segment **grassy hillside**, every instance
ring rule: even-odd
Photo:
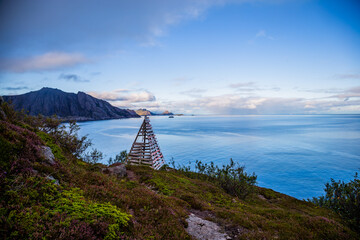
[[[89,144],[85,139],[79,139],[76,135],[76,125],[66,131],[51,120],[30,117],[13,111],[3,104],[3,109],[5,114],[1,114],[0,133],[0,184],[1,188],[0,199],[0,239],[192,239],[186,230],[188,224],[186,220],[190,213],[218,224],[224,232],[233,239],[358,239],[359,235],[349,229],[334,212],[318,207],[311,203],[303,201],[263,188],[257,187],[243,199],[230,195],[216,182],[204,179],[198,173],[188,174],[183,171],[168,169],[156,171],[147,167],[127,166],[127,177],[120,178],[102,173],[103,164],[85,162],[84,151]],[[49,146],[55,157],[55,162],[50,161],[44,154],[43,146]]]

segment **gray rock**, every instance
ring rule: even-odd
[[[200,240],[225,240],[232,239],[225,233],[220,232],[220,228],[216,223],[206,220],[203,219],[191,213],[186,221],[187,221],[188,225],[187,229],[186,230],[190,236],[191,235],[194,238]]]
[[[46,161],[51,165],[55,165],[56,163],[55,158],[52,152],[50,147],[45,146],[41,146],[41,152]]]
[[[125,177],[127,175],[126,170],[125,164],[123,163],[117,163],[109,167],[105,168],[102,169],[102,172],[107,174],[116,176],[120,178]]]
[[[46,177],[48,179],[52,181],[54,181],[55,186],[56,185],[59,185],[59,181],[52,176],[50,175]]]

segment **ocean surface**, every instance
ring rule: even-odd
[[[189,164],[193,167],[196,160],[200,160],[204,162],[213,162],[220,166],[229,162],[230,158],[241,165],[245,165],[246,171],[250,173],[255,172],[258,177],[258,186],[270,188],[300,199],[305,199],[324,194],[324,184],[332,178],[347,181],[353,178],[354,174],[360,169],[360,115],[304,115],[276,116],[272,115],[260,116],[248,116],[182,116],[171,118],[164,116],[152,116],[150,120],[162,151],[166,160],[174,159],[177,164]],[[87,135],[93,141],[93,147],[104,153],[103,163],[123,150],[129,151],[143,119],[127,119],[85,122],[80,123],[80,135]]]

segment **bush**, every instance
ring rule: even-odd
[[[214,182],[224,189],[228,193],[232,195],[243,199],[247,196],[254,191],[254,186],[256,183],[257,177],[254,172],[252,175],[245,172],[245,167],[241,166],[230,159],[230,164],[224,165],[220,168],[213,163],[207,164],[197,160],[195,165],[196,173],[191,171],[189,166],[179,166],[178,170],[182,172],[186,175],[191,178],[198,178],[209,181]],[[174,166],[174,162],[172,160],[171,164]]]
[[[336,181],[332,179],[327,183],[325,185],[325,196],[315,197],[311,200],[308,200],[319,206],[324,207],[331,209],[337,213],[348,223],[350,227],[354,229],[355,231],[360,232],[360,180],[358,174],[359,173],[355,173],[354,179],[347,183],[343,181]]]
[[[114,159],[111,157],[109,158],[108,163],[109,166],[115,163],[124,163],[126,161],[127,155],[128,155],[126,150],[124,150],[122,151],[114,157],[116,158]]]
[[[84,161],[91,164],[95,164],[99,162],[103,157],[103,153],[96,149],[93,149],[93,150],[85,155],[83,159]]]

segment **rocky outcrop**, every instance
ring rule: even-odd
[[[60,118],[66,120],[74,120],[81,121],[96,120],[115,119],[124,118],[139,117],[134,110],[122,109],[112,106],[108,102],[93,97],[83,92],[73,93],[67,93],[58,89],[46,88],[42,88],[41,90],[35,91],[20,95],[8,96],[3,96],[4,100],[11,103],[15,110],[19,111],[23,109],[30,115],[36,115],[40,114],[46,116],[51,116],[56,115]]]
[[[55,158],[50,147],[45,146],[41,146],[40,149],[41,149],[41,153],[45,160],[45,161],[51,165],[55,165],[56,164],[55,159]]]
[[[174,115],[174,114],[166,110],[167,111],[165,111],[161,114],[159,115]]]
[[[191,235],[194,238],[200,240],[227,240],[232,238],[227,235],[228,234],[220,232],[221,228],[215,223],[207,220],[205,220],[199,217],[192,213],[191,213],[187,219],[186,220],[188,224],[188,226],[186,230],[190,236]]]
[[[124,163],[117,163],[110,166],[111,167],[103,168],[102,171],[103,173],[115,176],[119,178],[125,177],[127,174],[126,168]]]

